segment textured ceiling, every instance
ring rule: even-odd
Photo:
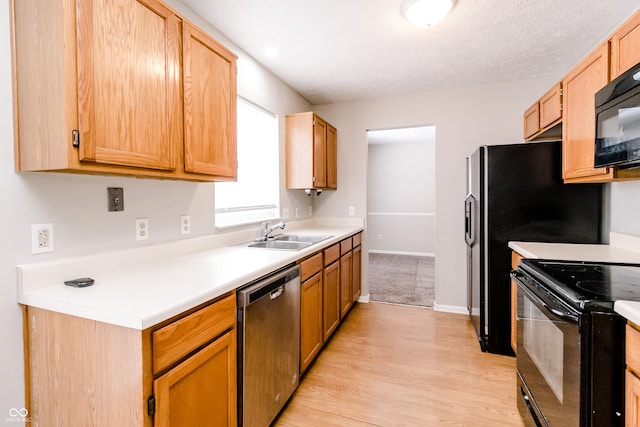
[[[438,25],[427,29],[415,29],[404,20],[400,12],[402,0],[181,0],[236,44],[314,104],[321,104],[370,98],[374,97],[549,76],[560,78],[614,28],[640,6],[639,0],[459,0],[449,16]],[[278,46],[282,54],[276,58],[268,58],[263,51],[268,45]]]

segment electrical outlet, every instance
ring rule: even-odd
[[[300,210],[297,206],[295,209],[295,216],[296,218],[299,217],[299,213],[300,215],[299,210]]]
[[[38,254],[42,253],[53,252],[54,248],[53,224],[31,224],[32,250],[32,254]]]
[[[383,239],[382,234],[378,234],[377,238],[379,239],[377,240],[382,240]]]
[[[286,208],[286,207],[282,209],[282,215],[283,219],[285,219],[289,218],[289,208]]]
[[[148,218],[136,218],[135,221],[135,236],[137,241],[143,240],[147,240],[149,237]]]
[[[349,216],[354,216],[355,214],[355,210],[354,206],[349,206],[348,210],[349,214]]]
[[[313,215],[313,208],[310,204],[308,207],[308,215],[311,216]]]
[[[180,217],[180,226],[181,234],[184,235],[190,234],[191,231],[190,226],[190,216],[188,215],[184,215]]]

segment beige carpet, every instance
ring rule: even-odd
[[[435,290],[435,257],[397,255],[370,253],[369,258],[369,290],[371,300],[375,301],[411,305],[433,307]]]

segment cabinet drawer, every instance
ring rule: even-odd
[[[331,264],[340,258],[340,244],[338,243],[334,245],[324,250],[324,265],[325,267]]]
[[[358,233],[352,237],[353,242],[353,246],[354,248],[361,245],[361,233]]]
[[[235,326],[236,312],[236,299],[235,293],[221,300],[184,317],[152,333],[153,368],[154,374],[163,370],[198,348],[214,339],[226,330]]]
[[[352,246],[353,246],[352,242],[352,238],[348,238],[343,240],[340,242],[340,254],[343,255],[352,250]]]
[[[320,252],[306,259],[300,263],[300,272],[301,276],[300,280],[303,282],[314,275],[322,270],[323,266],[323,259],[322,252]]]
[[[640,374],[640,331],[632,326],[629,322],[626,327],[626,360],[627,368],[631,370],[637,374]]]

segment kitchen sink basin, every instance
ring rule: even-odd
[[[297,235],[295,234],[281,234],[274,237],[276,241],[302,242],[307,242],[312,244],[320,242],[333,237],[332,235],[324,235],[302,234]]]
[[[312,243],[308,242],[293,241],[279,240],[269,240],[267,241],[254,242],[247,245],[248,247],[253,248],[277,249],[282,250],[292,250],[294,251],[303,249],[312,245]]]
[[[257,248],[295,251],[303,249],[332,237],[332,235],[302,234],[280,234],[266,241],[256,241],[242,244],[245,246],[252,248]]]

